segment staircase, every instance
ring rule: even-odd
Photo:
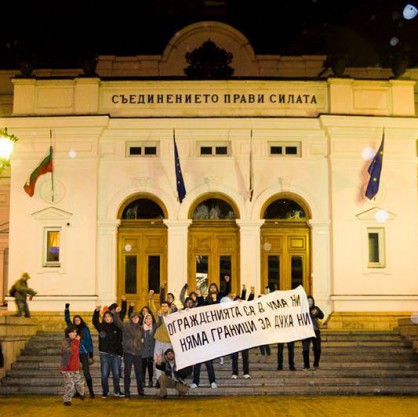
[[[284,352],[285,370],[277,371],[277,348],[272,344],[272,356],[261,356],[258,347],[250,350],[250,366],[251,380],[242,379],[242,373],[237,380],[230,379],[231,367],[229,356],[225,358],[224,366],[219,364],[219,360],[215,360],[215,367],[218,389],[211,389],[208,383],[206,370],[203,364],[201,371],[201,384],[199,388],[189,390],[189,396],[271,395],[298,395],[321,394],[356,395],[386,395],[390,394],[411,395],[418,395],[418,356],[411,347],[406,346],[397,332],[339,332],[322,330],[322,356],[319,370],[303,371],[301,343],[296,341],[295,352],[296,372],[287,371],[287,347]],[[58,371],[59,359],[59,348],[63,333],[40,332],[32,337],[0,385],[0,395],[59,395],[62,391],[62,378]],[[99,396],[101,392],[99,361],[96,354],[97,362],[91,367],[95,392]],[[145,388],[146,395],[155,396],[159,392],[154,388]],[[136,392],[136,381],[132,374],[132,393]]]

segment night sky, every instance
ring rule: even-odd
[[[24,52],[36,54],[36,68],[79,68],[81,56],[89,50],[99,54],[122,55],[161,54],[170,39],[176,32],[189,24],[203,20],[216,20],[232,25],[246,36],[258,54],[300,55],[305,54],[329,54],[341,51],[348,53],[350,66],[388,66],[391,54],[399,50],[408,52],[411,67],[418,65],[418,19],[404,20],[402,13],[406,1],[390,0],[225,0],[225,6],[215,10],[206,8],[204,0],[119,0],[108,7],[109,3],[87,0],[80,2],[60,2],[48,0],[9,3],[3,10],[0,40],[0,68],[16,68],[16,56]]]

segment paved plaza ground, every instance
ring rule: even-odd
[[[418,397],[389,396],[391,397],[345,396],[267,396],[245,397],[180,398],[170,398],[163,400],[152,398],[136,399],[98,398],[93,400],[87,399],[83,401],[75,398],[71,407],[63,407],[61,398],[54,396],[0,397],[0,417],[8,417],[41,416],[45,417],[54,416],[92,417],[97,416],[124,416],[159,417],[163,416],[178,417],[191,416],[196,417],[204,416],[227,417],[244,417],[248,416],[267,417],[393,417],[412,417],[418,415]]]

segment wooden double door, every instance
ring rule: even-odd
[[[300,285],[303,286],[307,294],[311,293],[312,285],[311,281],[310,250],[310,237],[309,228],[306,226],[274,222],[266,222],[261,231],[261,283],[263,288],[268,285],[271,292],[276,289],[281,290],[288,290],[293,289]]]
[[[148,292],[152,289],[155,293],[155,301],[158,305],[161,284],[167,282],[167,229],[163,222],[153,221],[123,220],[119,228],[118,235],[118,300],[125,296],[128,302],[135,302],[137,310],[148,303]]]
[[[235,292],[239,291],[239,229],[234,221],[220,221],[198,222],[194,221],[189,230],[188,267],[188,284],[190,290],[199,289],[205,296],[211,283],[215,283],[222,292],[225,290],[225,276],[228,275],[231,279],[231,289]]]

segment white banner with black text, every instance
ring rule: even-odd
[[[164,318],[176,357],[176,364],[178,369],[256,346],[275,343],[283,343],[315,337],[309,310],[308,300],[304,288],[300,286],[293,290],[285,291],[276,291],[258,298],[252,301],[235,301],[199,307],[170,314]]]

